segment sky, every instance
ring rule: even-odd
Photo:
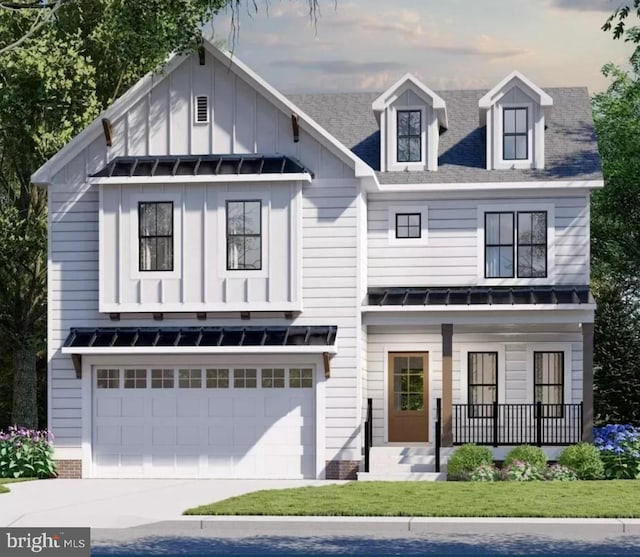
[[[622,0],[319,0],[320,13],[315,24],[309,17],[307,0],[256,0],[258,12],[240,7],[235,39],[231,35],[231,14],[222,12],[205,31],[231,47],[235,55],[273,86],[285,93],[383,91],[408,71],[434,90],[451,89],[491,88],[512,71],[519,70],[539,86],[587,86],[591,93],[605,90],[609,81],[601,75],[601,67],[608,62],[625,64],[632,51],[632,46],[599,29]]]

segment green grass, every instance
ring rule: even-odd
[[[0,494],[7,493],[10,491],[8,488],[3,485],[4,484],[14,483],[32,480],[36,478],[19,478],[15,479],[5,478],[0,478]]]
[[[302,516],[311,515],[334,516],[407,516],[460,517],[548,517],[603,518],[640,518],[640,481],[618,480],[614,481],[535,482],[507,482],[487,483],[465,482],[354,482],[346,484],[255,492],[187,510],[184,514],[193,515],[279,515]]]

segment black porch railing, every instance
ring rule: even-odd
[[[364,425],[364,472],[370,472],[370,454],[373,438],[373,430],[372,407],[372,398],[367,398],[367,413]]]
[[[540,446],[576,444],[582,440],[582,403],[574,404],[543,404],[539,402],[534,404],[453,404],[453,445],[469,443],[494,446],[527,444]]]
[[[435,470],[438,474],[440,471],[440,467],[441,437],[442,433],[441,418],[441,398],[436,398],[436,410],[435,433]]]

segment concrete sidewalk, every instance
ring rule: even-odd
[[[160,521],[181,520],[182,512],[188,508],[209,503],[259,490],[289,488],[332,483],[320,480],[112,480],[73,480],[55,479],[9,484],[10,493],[0,495],[0,526],[24,527],[28,526],[55,527],[84,526],[95,528],[127,528]]]

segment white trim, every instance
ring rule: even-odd
[[[330,354],[337,354],[337,345],[288,345],[286,346],[182,346],[114,347],[61,347],[61,353],[66,354],[99,355],[146,355],[150,356],[161,355],[195,355],[199,354],[220,355],[266,354],[289,355],[320,354],[326,352]]]
[[[422,202],[417,202],[413,205],[393,205],[388,207],[388,239],[389,245],[410,247],[415,246],[421,246],[428,245],[428,206]],[[421,218],[421,236],[418,238],[396,238],[396,214],[403,213],[420,214]]]
[[[325,418],[326,414],[326,382],[321,365],[314,365],[314,375],[316,424],[315,450],[316,454],[315,473],[316,479],[324,480],[326,476],[326,422]]]
[[[526,347],[526,394],[528,403],[533,403],[535,398],[534,387],[534,352],[564,352],[564,360],[563,364],[564,368],[564,391],[563,395],[565,404],[569,404],[573,403],[572,390],[572,343],[564,342],[555,343],[549,342],[543,343],[528,343]]]
[[[212,175],[185,176],[181,175],[173,176],[140,176],[124,177],[120,176],[116,177],[91,177],[87,179],[87,183],[93,185],[116,185],[161,184],[220,183],[232,183],[279,182],[290,182],[303,181],[309,183],[313,182],[310,173],[304,172],[302,173],[262,174],[234,174]]]
[[[383,345],[383,353],[384,357],[383,364],[383,442],[388,444],[388,417],[389,413],[388,402],[388,395],[389,353],[402,352],[427,353],[427,364],[428,384],[427,388],[428,402],[427,408],[429,425],[428,437],[430,442],[434,442],[435,438],[435,407],[432,389],[434,371],[432,363],[433,357],[433,353],[442,349],[441,345],[430,343],[418,344],[413,343],[409,344],[395,344]],[[442,371],[440,368],[439,372],[441,375]]]
[[[442,193],[450,195],[462,192],[495,192],[518,193],[524,191],[530,192],[543,190],[548,191],[553,190],[564,193],[569,189],[574,190],[588,190],[604,188],[604,180],[580,180],[570,181],[559,181],[492,182],[430,183],[400,184],[380,184],[379,192],[408,193],[415,193],[419,192],[430,193]]]
[[[270,263],[269,249],[270,233],[271,198],[270,191],[245,191],[241,192],[231,191],[218,193],[217,227],[219,247],[218,268],[218,277],[225,279],[240,279],[263,278],[269,277]],[[261,270],[229,270],[227,266],[227,201],[261,201]]]
[[[81,425],[82,431],[81,435],[82,457],[82,478],[93,478],[95,475],[92,456],[93,436],[93,394],[91,364],[85,359],[82,360],[82,377],[81,381],[82,397],[82,412]]]
[[[459,351],[460,368],[459,381],[459,404],[466,404],[468,401],[468,356],[469,352],[497,352],[498,356],[497,377],[498,403],[501,404],[507,402],[505,388],[506,390],[506,348],[504,343],[462,343],[458,345]]]
[[[519,71],[513,71],[503,79],[479,100],[479,109],[488,109],[498,102],[501,97],[500,93],[514,80],[518,81],[538,97],[538,103],[542,107],[553,106],[553,100],[546,92],[536,85]]]
[[[148,192],[142,193],[130,192],[128,196],[128,205],[122,213],[128,213],[130,231],[129,246],[130,271],[129,278],[136,280],[159,279],[179,279],[183,276],[182,261],[182,243],[183,239],[182,230],[182,216],[185,212],[183,194],[176,192]],[[168,202],[173,202],[173,271],[140,271],[139,266],[139,215],[138,211],[139,203]],[[119,223],[118,235],[123,232],[119,229],[123,224]],[[104,244],[99,245],[100,252],[104,248]],[[118,258],[122,257],[123,253],[119,253]]]
[[[101,303],[99,307],[99,313],[188,313],[211,312],[241,312],[245,311],[258,312],[302,311],[302,302],[299,298],[297,301],[287,302],[244,302],[226,303],[222,301],[214,303],[210,302],[206,303],[197,302],[153,303],[146,302],[142,303],[133,302],[129,303]]]
[[[548,285],[557,283],[555,260],[555,208],[554,204],[520,203],[501,203],[478,205],[477,212],[477,284],[484,286],[515,286]],[[517,213],[528,211],[544,211],[547,215],[547,272],[545,277],[535,278],[521,278],[517,276],[518,252],[517,248],[518,238]],[[488,212],[510,212],[514,215],[513,248],[514,257],[513,266],[514,277],[509,278],[485,278],[485,230],[484,226],[485,220],[484,215]],[[550,304],[541,304],[534,307],[559,307],[563,304],[554,305]]]

